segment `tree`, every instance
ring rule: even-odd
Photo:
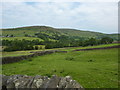
[[[37,50],[40,48],[37,46],[35,46],[34,49]]]
[[[101,40],[101,44],[108,44],[113,42],[113,39],[109,37],[103,37]]]
[[[25,33],[25,37],[28,37],[30,35],[26,34]]]
[[[45,47],[45,49],[52,49],[53,47],[53,45],[51,44],[46,44]]]
[[[88,44],[92,46],[97,44],[97,40],[95,38],[91,38],[88,40]]]

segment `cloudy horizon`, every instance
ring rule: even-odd
[[[2,4],[2,27],[0,27],[1,28],[12,28],[30,26],[50,26],[56,28],[69,28],[82,30],[86,30],[104,33],[118,33],[118,6],[117,2],[76,2],[5,2],[3,3]]]

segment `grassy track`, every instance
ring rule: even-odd
[[[40,56],[32,58],[26,61],[23,61],[15,63],[3,65],[3,74],[10,75],[15,74],[19,74],[36,75],[45,75],[50,76],[54,74],[58,75],[59,76],[64,76],[69,75],[73,77],[73,79],[77,80],[83,87],[88,88],[117,88],[118,86],[118,49],[106,49],[108,50],[103,50],[85,51],[72,52],[64,53],[56,53],[48,55]]]

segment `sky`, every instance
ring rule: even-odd
[[[2,2],[2,4],[0,7],[2,7],[2,25],[0,28],[11,28],[29,26],[41,26],[46,25],[44,26],[49,26],[57,28],[71,28],[80,30],[100,32],[105,33],[117,33],[118,31],[118,3],[116,2],[27,2],[23,1],[25,2]]]

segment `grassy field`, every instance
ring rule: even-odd
[[[18,51],[6,52],[0,52],[1,55],[2,53],[2,57],[15,56],[27,55],[32,54],[29,52],[33,51],[31,52],[41,51],[46,50],[44,48],[46,47],[43,45],[36,45],[33,47],[37,46],[39,46],[37,47],[41,50],[30,50],[22,51]]]
[[[24,40],[30,40],[30,41],[38,39],[40,41],[45,41],[43,39],[35,37],[3,37],[0,39],[5,40],[17,40],[15,39],[20,40],[26,39]],[[51,39],[49,37],[49,41],[55,41],[57,40]]]
[[[49,50],[59,50],[66,51],[70,51],[78,49],[84,49],[91,48],[95,48],[106,47],[111,46],[120,45],[120,44],[116,43],[111,44],[101,45],[95,46],[81,47],[70,47],[66,48],[68,47],[64,48],[60,48],[48,49],[44,49],[45,47],[44,45],[38,45],[43,48],[43,49],[37,50],[33,50],[19,51],[7,52],[0,52],[1,53],[2,53],[3,58],[4,57],[11,56],[16,56],[27,55],[32,54],[29,52],[33,51],[32,52],[40,51]]]
[[[80,47],[69,47],[64,49],[64,51],[70,51],[78,49],[82,49],[95,48],[108,47],[113,46],[120,45],[120,43],[114,43],[110,44],[106,44],[102,45],[92,46]]]
[[[1,53],[2,53],[2,57],[12,56],[16,56],[27,55],[32,54],[30,52],[26,51],[13,51],[15,52],[0,52]]]
[[[3,37],[2,40],[16,40],[14,39],[20,40],[24,40],[22,39],[28,40],[32,40],[30,41],[38,39],[40,41],[44,41],[42,39],[34,37]]]
[[[118,86],[118,49],[109,49],[105,50],[98,50],[86,51],[82,51],[63,53],[56,53],[48,55],[40,56],[36,57],[23,61],[15,63],[10,64],[2,65],[2,68],[3,74],[8,75],[18,74],[37,75],[45,75],[50,76],[54,74],[60,76],[64,76],[68,75],[72,76],[72,78],[78,81],[83,87],[88,88],[117,88]]]

